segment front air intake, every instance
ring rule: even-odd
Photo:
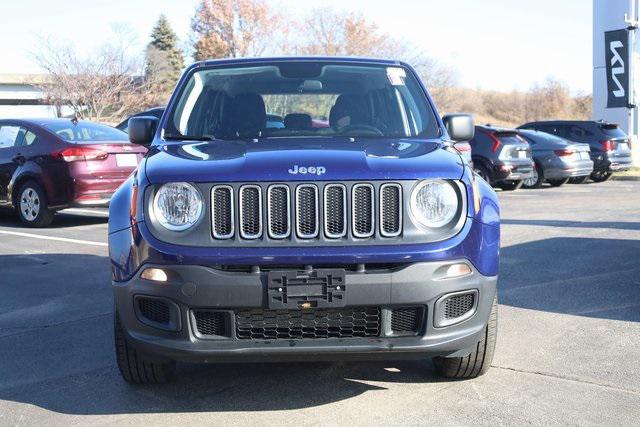
[[[478,299],[478,290],[468,290],[445,295],[436,301],[434,322],[436,327],[443,327],[459,323],[473,316],[476,310]]]
[[[228,239],[234,236],[234,207],[233,188],[227,185],[222,186],[215,186],[212,190],[212,224],[213,236],[217,239]]]

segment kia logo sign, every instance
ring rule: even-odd
[[[629,103],[628,93],[629,91],[629,82],[628,65],[629,61],[628,38],[627,29],[605,32],[605,44],[607,87],[607,108],[627,108]]]

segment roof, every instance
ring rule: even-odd
[[[193,64],[192,67],[217,65],[236,64],[257,64],[279,62],[328,62],[351,63],[360,63],[382,65],[398,65],[402,64],[400,61],[388,59],[361,57],[320,56],[292,56],[288,57],[266,57],[244,58],[235,58],[215,59],[200,61]]]

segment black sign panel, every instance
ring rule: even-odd
[[[629,71],[630,59],[628,45],[628,34],[626,29],[605,32],[605,53],[606,65],[607,87],[607,108],[629,107]]]

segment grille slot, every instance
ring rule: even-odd
[[[383,237],[395,237],[401,234],[402,228],[402,187],[398,184],[383,184],[380,188],[380,232]]]
[[[168,303],[162,300],[151,298],[137,298],[138,308],[141,315],[148,320],[159,324],[168,325],[171,319],[170,310]]]
[[[310,239],[318,236],[318,224],[319,220],[318,209],[318,191],[316,186],[311,184],[303,184],[296,187],[296,232],[299,238]]]
[[[401,308],[393,309],[391,315],[391,328],[393,332],[401,335],[405,335],[409,334],[414,335],[418,333],[422,322],[424,308],[418,307],[403,307]]]
[[[330,184],[325,186],[324,191],[324,227],[325,235],[329,238],[340,238],[345,236],[347,231],[347,208],[346,189],[344,185],[338,184]]]
[[[367,238],[372,236],[374,232],[374,219],[375,213],[374,190],[372,184],[357,184],[353,186],[352,193],[352,231],[354,236],[358,238]]]
[[[217,239],[228,239],[234,236],[234,211],[233,188],[225,185],[213,187],[211,199],[212,199],[212,218],[213,224],[212,228],[213,236]]]
[[[246,185],[240,188],[240,223],[241,221],[240,234],[243,239],[258,239],[262,234],[262,205],[261,188],[256,185]]]
[[[229,336],[229,313],[221,311],[205,310],[193,310],[192,314],[194,322],[195,331],[197,336]]]
[[[475,301],[475,293],[466,293],[468,294],[457,295],[447,298],[444,304],[444,319],[455,319],[463,316],[469,312],[474,307]]]
[[[235,312],[236,326],[236,335],[238,339],[264,340],[293,339],[347,338],[356,337],[376,337],[380,335],[381,311],[379,307],[353,307],[355,308],[332,309],[286,310],[274,310],[252,309],[239,310]]]
[[[289,187],[285,185],[271,185],[267,191],[267,198],[268,232],[270,237],[276,239],[281,239],[289,237],[291,231],[290,208],[290,194]]]

